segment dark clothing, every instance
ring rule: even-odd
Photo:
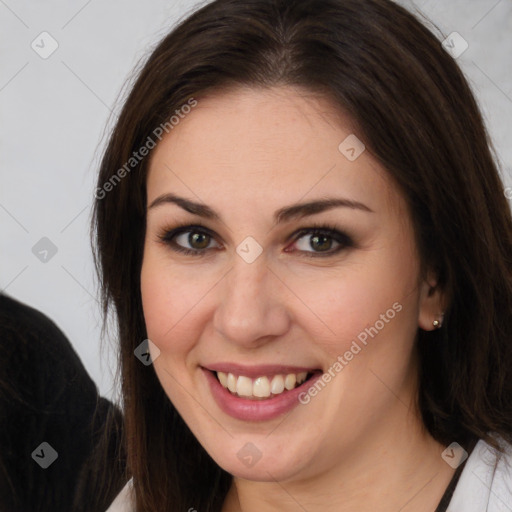
[[[120,411],[107,400],[99,396],[97,389],[67,338],[51,320],[41,313],[4,295],[0,295],[0,512],[8,512],[105,510],[125,482],[123,453],[121,446],[122,419]],[[109,480],[103,489],[96,488],[98,476],[108,474]],[[55,456],[56,451],[57,458],[44,468]]]

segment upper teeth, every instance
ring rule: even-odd
[[[291,390],[305,381],[307,377],[307,372],[301,372],[296,374],[276,375],[270,380],[267,376],[262,376],[254,379],[244,376],[236,376],[231,373],[226,373],[218,371],[217,375],[220,382],[223,387],[227,388],[230,392],[238,394],[239,396],[265,398],[282,393],[286,389]]]

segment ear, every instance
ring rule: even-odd
[[[445,298],[444,294],[437,283],[437,276],[430,273],[420,286],[418,326],[425,331],[430,331],[435,330],[441,327],[443,322],[443,317],[445,309]]]

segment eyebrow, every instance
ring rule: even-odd
[[[374,213],[369,207],[360,202],[344,198],[326,198],[303,203],[297,203],[277,210],[274,215],[274,225],[294,219],[312,215],[338,207],[342,207]],[[213,220],[222,221],[220,215],[207,205],[189,200],[171,193],[167,193],[160,196],[153,200],[147,210],[166,204],[176,204],[189,213],[205,218]]]

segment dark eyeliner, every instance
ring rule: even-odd
[[[311,236],[318,235],[327,236],[339,244],[339,247],[334,250],[324,252],[318,251],[297,251],[301,256],[310,257],[327,257],[335,255],[344,250],[355,247],[355,244],[352,238],[347,234],[341,231],[335,226],[323,223],[310,225],[306,228],[302,228],[297,231],[290,237],[293,243],[294,243],[307,234]]]
[[[339,247],[333,250],[323,252],[319,251],[284,251],[287,252],[296,252],[302,256],[309,257],[327,257],[335,255],[345,249],[355,247],[355,243],[351,237],[334,226],[326,224],[314,224],[307,227],[299,229],[289,237],[289,243],[294,243],[301,238],[307,235],[311,236],[318,235],[327,236],[339,244]],[[211,249],[187,249],[175,243],[174,238],[179,235],[189,232],[195,232],[207,235],[212,239],[216,241],[216,237],[212,231],[204,226],[199,224],[193,225],[181,225],[171,229],[163,229],[157,236],[159,242],[169,247],[174,251],[185,255],[198,256],[206,256]]]
[[[185,255],[198,256],[205,256],[208,252],[205,250],[197,250],[185,248],[175,243],[173,239],[177,236],[189,232],[195,232],[207,235],[213,239],[215,239],[215,237],[211,230],[200,224],[193,225],[181,225],[171,229],[164,229],[157,236],[159,242],[169,247],[175,251]]]

